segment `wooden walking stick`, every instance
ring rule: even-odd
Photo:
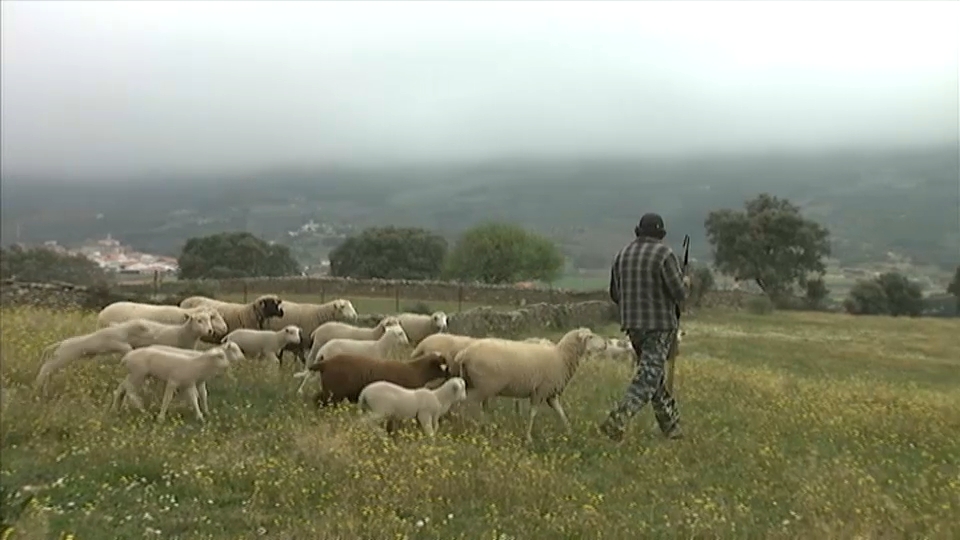
[[[667,358],[667,371],[665,383],[667,389],[669,393],[673,394],[676,361],[679,351],[678,334],[679,336],[679,327],[678,325],[677,334],[673,335]],[[682,273],[686,278],[689,259],[689,251],[690,239],[689,235],[685,235],[683,240],[684,256],[682,268]],[[681,314],[681,309],[679,305],[676,306],[676,313],[679,325],[679,321]]]

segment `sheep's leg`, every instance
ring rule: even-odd
[[[49,379],[52,373],[60,369],[77,359],[78,355],[72,354],[61,354],[61,351],[55,351],[53,355],[42,364],[35,381],[36,386],[42,391],[43,395],[47,395]]]
[[[166,385],[162,402],[160,411],[157,420],[159,423],[164,421],[166,412],[177,388],[177,384],[172,381],[168,381]]]
[[[121,399],[125,398],[126,390],[126,378],[118,385],[113,394],[113,398],[110,405],[110,411],[119,411]]]
[[[549,406],[555,410],[564,424],[567,432],[569,433],[572,429],[569,421],[562,407],[558,396],[552,396],[546,400]]]
[[[126,389],[125,402],[131,402],[140,411],[144,411],[145,409],[143,402],[139,395],[139,390],[144,381],[143,378],[138,378],[128,375],[124,382]]]
[[[428,437],[434,437],[436,432],[435,419],[432,415],[424,411],[418,413],[417,418],[423,430]]]
[[[198,395],[199,393],[196,385],[191,385],[186,388],[186,395],[189,401],[193,408],[197,418],[199,422],[204,422],[205,420],[200,408],[198,401]]]
[[[528,443],[533,443],[532,435],[532,431],[535,417],[537,413],[537,408],[531,399],[531,404],[530,408],[528,424],[525,438]]]
[[[197,385],[200,403],[203,413],[209,415],[208,396],[207,390],[205,382],[202,382]]]

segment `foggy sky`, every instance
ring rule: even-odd
[[[314,164],[477,160],[502,157],[650,156],[711,151],[827,148],[836,146],[957,144],[959,2],[563,2],[348,2],[103,2],[3,1],[2,6],[2,173],[108,178],[154,173],[211,173]]]

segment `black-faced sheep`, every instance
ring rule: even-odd
[[[430,315],[426,315],[413,313],[401,313],[396,316],[407,335],[410,345],[415,346],[428,336],[437,333],[441,333],[446,331],[448,324],[448,316],[442,311],[437,311]]]
[[[302,332],[300,328],[294,325],[288,325],[277,331],[267,330],[237,329],[223,337],[222,343],[236,343],[248,358],[263,358],[279,365],[280,361],[278,354],[289,344],[299,344],[302,339]]]
[[[283,350],[293,353],[304,367],[308,361],[307,353],[312,347],[312,335],[317,328],[325,323],[332,321],[356,321],[358,314],[351,301],[344,299],[336,299],[322,304],[304,303],[298,303],[287,301],[283,302],[284,316],[266,321],[264,329],[279,330],[288,325],[294,325],[300,327],[307,338],[296,344],[288,344]],[[284,354],[280,352],[281,359]]]
[[[460,352],[451,364],[451,374],[463,377],[468,387],[467,403],[478,403],[495,396],[530,399],[530,408],[526,439],[532,442],[532,429],[538,406],[545,402],[554,409],[569,432],[570,425],[559,399],[566,386],[575,373],[585,353],[592,349],[602,349],[606,343],[604,338],[595,334],[588,328],[578,328],[568,332],[554,345],[515,341],[497,338],[480,339]]]
[[[345,399],[355,404],[362,390],[370,383],[378,381],[388,381],[403,387],[412,389],[424,387],[431,381],[448,378],[447,360],[438,354],[430,354],[405,362],[387,360],[352,354],[340,354],[309,366],[308,370],[321,376],[321,390],[315,397],[316,406],[338,403]]]
[[[134,349],[130,342],[141,342],[149,339],[153,328],[142,319],[134,319],[96,330],[90,333],[71,337],[55,343],[45,348],[41,356],[42,363],[35,381],[35,385],[41,392],[45,393],[50,375],[55,371],[74,361],[84,358],[90,358],[103,354],[117,353],[124,354]]]
[[[120,362],[127,370],[127,375],[114,392],[111,409],[119,408],[120,400],[126,397],[140,410],[144,409],[142,399],[136,394],[140,387],[148,376],[161,380],[166,382],[163,399],[157,421],[162,422],[175,392],[179,389],[184,389],[199,421],[203,422],[204,418],[200,403],[202,400],[204,409],[209,413],[205,382],[230,367],[230,357],[239,353],[234,350],[229,356],[225,348],[240,348],[233,344],[228,344],[193,355],[184,354],[166,347],[146,347],[126,353]],[[198,389],[198,383],[203,390]]]
[[[285,313],[283,303],[277,295],[268,294],[259,297],[253,301],[246,304],[241,304],[216,300],[201,296],[189,297],[181,302],[180,307],[185,308],[191,308],[206,306],[215,309],[224,319],[227,328],[225,334],[241,328],[264,329],[267,320],[283,317]]]
[[[454,377],[445,381],[437,388],[432,390],[425,388],[409,389],[387,381],[379,381],[368,384],[360,393],[358,403],[362,411],[369,411],[371,421],[388,420],[387,431],[392,431],[391,427],[397,421],[416,418],[427,436],[433,437],[438,429],[438,419],[448,411],[452,405],[466,398],[466,386],[462,378]]]

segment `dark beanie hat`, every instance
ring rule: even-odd
[[[655,213],[646,213],[641,218],[635,230],[637,236],[642,235],[657,238],[663,238],[665,235],[664,221],[660,215]]]

